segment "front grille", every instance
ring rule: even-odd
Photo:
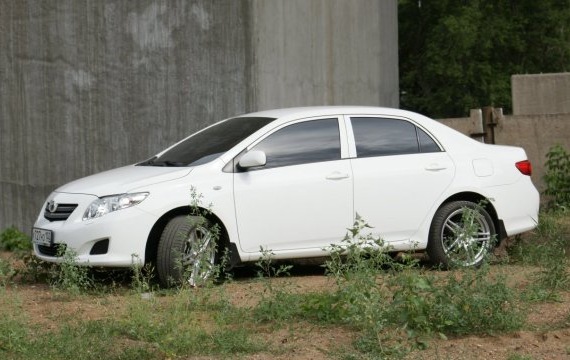
[[[54,211],[50,211],[50,206],[48,203],[44,211],[44,218],[50,221],[66,221],[78,205],[76,204],[58,204]]]
[[[58,255],[58,250],[60,254],[66,253],[65,252],[66,248],[66,244],[54,244],[53,246],[37,245],[39,253],[46,256],[57,257]]]

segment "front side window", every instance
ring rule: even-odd
[[[252,150],[260,150],[265,152],[267,158],[267,162],[263,169],[326,161],[337,160],[341,158],[340,137],[338,122],[336,118],[307,121],[290,125],[281,129],[270,135],[259,143],[254,146]]]
[[[439,147],[432,138],[423,131],[410,122],[404,120],[383,118],[365,117],[353,117],[351,120],[356,145],[357,157],[387,156],[392,155],[412,154],[422,152],[433,152],[440,151]]]

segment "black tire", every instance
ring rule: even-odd
[[[433,219],[428,240],[427,252],[432,263],[443,268],[464,267],[478,267],[484,262],[493,247],[496,237],[496,232],[493,220],[487,211],[481,206],[468,201],[455,201],[443,205],[438,209]]]
[[[187,283],[192,286],[198,285],[211,276],[215,271],[215,266],[218,260],[217,251],[217,233],[205,218],[198,216],[178,216],[171,219],[164,228],[159,242],[156,263],[158,276],[161,286],[167,287]]]

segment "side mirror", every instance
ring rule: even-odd
[[[263,151],[257,150],[252,150],[242,156],[238,163],[239,167],[243,169],[246,169],[254,167],[262,166],[266,165],[266,155]]]

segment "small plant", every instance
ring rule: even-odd
[[[370,280],[369,275],[373,275],[374,279],[377,274],[379,269],[385,266],[394,267],[399,267],[400,264],[394,262],[388,253],[389,247],[386,246],[383,240],[370,234],[362,234],[366,229],[373,228],[357,213],[352,228],[349,228],[345,237],[340,244],[333,244],[327,249],[330,253],[330,260],[325,263],[327,273],[333,276],[337,282],[342,282],[348,280],[355,275],[368,275],[364,277]]]
[[[0,233],[0,250],[11,251],[21,251],[30,250],[32,247],[31,239],[25,234],[13,227],[11,227],[6,229]]]
[[[546,169],[546,173],[544,177],[546,184],[545,194],[551,196],[555,205],[566,209],[570,204],[570,154],[560,145],[556,145],[551,148],[547,154]]]
[[[333,277],[337,285],[337,289],[328,300],[323,298],[314,302],[312,306],[316,306],[316,314],[323,318],[355,326],[360,330],[362,334],[355,344],[356,348],[363,352],[377,354],[383,356],[389,356],[395,349],[394,344],[387,346],[384,340],[390,334],[387,314],[390,304],[390,294],[379,276],[385,270],[399,271],[403,265],[395,261],[388,253],[389,248],[382,239],[366,232],[372,227],[357,213],[353,226],[349,228],[345,237],[340,244],[334,244],[329,247],[330,259],[325,265],[327,274]]]
[[[12,266],[9,262],[1,258],[0,259],[0,289],[5,288],[9,283],[15,274],[16,272]]]
[[[74,295],[77,295],[93,287],[93,281],[89,274],[89,268],[86,266],[77,265],[77,253],[71,249],[59,246],[58,255],[62,260],[55,269],[55,271],[52,275],[52,284],[54,288],[64,290]]]
[[[283,284],[278,288],[274,287],[272,278],[283,276],[289,276],[293,265],[281,265],[277,267],[274,264],[273,258],[275,254],[270,250],[260,247],[260,251],[262,255],[255,264],[257,268],[257,275],[259,279],[263,281],[264,288],[261,299],[253,314],[258,321],[279,321],[288,318],[293,314],[298,314],[297,306],[299,304],[295,301],[298,297],[290,292],[290,284]]]
[[[27,283],[47,282],[57,265],[53,263],[46,262],[40,259],[35,256],[31,253],[24,253],[19,259],[23,262],[23,267],[16,269],[16,275],[18,276],[18,280],[22,282]]]
[[[139,294],[148,293],[152,290],[152,282],[154,270],[150,264],[142,265],[137,254],[132,254],[132,269],[131,286],[134,291]]]
[[[217,223],[212,223],[207,219],[211,214],[212,203],[205,207],[203,205],[203,194],[198,192],[196,186],[191,186],[190,193],[190,215],[188,219],[192,229],[194,229],[194,235],[192,242],[186,241],[184,248],[177,261],[177,265],[181,273],[183,279],[188,279],[187,284],[192,287],[208,285],[214,280],[221,276],[222,272],[221,264],[219,262],[218,249],[221,229]]]
[[[275,255],[272,251],[267,249],[260,246],[260,251],[262,255],[255,264],[258,270],[256,275],[260,278],[270,278],[282,276],[289,276],[293,265],[282,265],[276,268],[273,263],[274,263],[273,258]]]

